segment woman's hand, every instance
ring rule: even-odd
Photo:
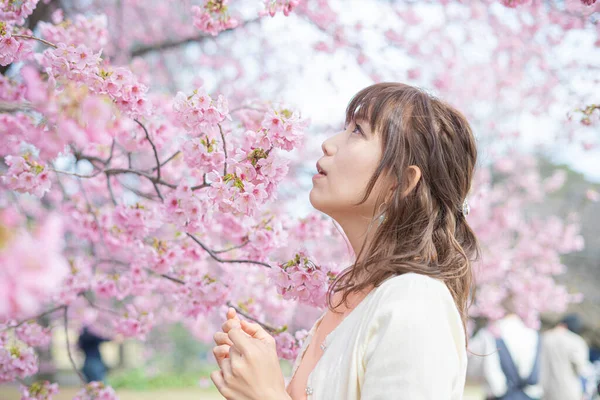
[[[240,326],[240,320],[234,308],[230,307],[227,313],[227,320],[222,326],[222,331],[216,332],[213,337],[216,345],[213,349],[213,353],[217,362],[220,369],[221,367],[222,360],[229,357],[230,345],[231,347],[232,343],[228,336],[228,332],[235,326]]]
[[[222,358],[220,366],[221,370],[211,373],[211,378],[219,391],[226,399],[245,400],[275,400],[290,399],[285,389],[285,383],[280,367],[274,338],[265,331],[260,325],[243,321],[237,321],[230,319],[224,325],[228,324],[229,330],[227,334],[230,344],[228,357]],[[225,338],[218,337],[220,342]],[[223,344],[218,346],[228,346]]]

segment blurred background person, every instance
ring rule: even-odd
[[[576,314],[569,314],[553,328],[543,334],[543,353],[541,361],[541,382],[545,392],[544,400],[582,400],[586,383],[583,375],[590,369],[588,345],[580,335],[582,328],[582,322]]]
[[[469,341],[469,358],[467,375],[470,379],[478,381],[483,385],[487,400],[542,400],[543,389],[539,382],[541,345],[539,333],[526,325],[516,313],[509,313],[503,318],[497,321],[492,325],[482,328]]]
[[[101,382],[105,382],[107,368],[100,351],[100,344],[109,340],[109,339],[99,336],[89,329],[86,325],[82,330],[78,339],[78,347],[85,353],[85,359],[82,371],[88,383],[89,382],[96,381]]]

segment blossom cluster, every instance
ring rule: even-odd
[[[101,51],[94,51],[82,43],[76,46],[59,42],[55,48],[45,50],[37,59],[40,65],[45,68],[45,72],[50,76],[50,81],[65,80],[82,83],[92,92],[101,95],[107,94],[121,110],[132,117],[147,115],[151,110],[146,94],[148,87],[139,82],[130,69],[123,67],[101,66]]]
[[[201,87],[193,91],[192,95],[188,96],[182,92],[178,92],[174,100],[173,109],[179,117],[192,137],[202,136],[206,136],[211,139],[216,138],[219,133],[219,128],[218,124],[222,122],[226,119],[230,120],[228,103],[223,95],[219,95],[216,100],[209,95],[204,88]]]
[[[25,157],[14,157],[9,155],[5,157],[5,162],[9,169],[6,174],[1,177],[2,183],[12,190],[23,193],[30,193],[38,197],[42,197],[44,193],[50,190],[51,182],[47,168],[41,165],[26,155]]]
[[[36,7],[39,0],[25,0],[21,1],[7,0],[0,0],[0,21],[9,21],[16,24],[20,25],[24,23],[26,18],[31,15]]]
[[[333,274],[324,267],[314,265],[306,255],[302,253],[298,253],[294,258],[286,263],[280,264],[278,269],[274,271],[271,279],[276,286],[278,291],[285,299],[296,300],[302,303],[317,307],[324,307],[326,303],[326,295],[328,286],[330,279],[334,278]]]
[[[187,317],[196,317],[201,314],[206,315],[215,308],[225,304],[230,293],[227,286],[208,275],[200,277],[193,277],[184,285],[179,289],[180,298],[179,302],[180,311]]]
[[[51,338],[51,332],[50,328],[46,328],[32,321],[19,325],[15,330],[15,334],[18,339],[25,343],[29,346],[34,347],[46,347],[49,345]]]
[[[52,396],[57,395],[59,391],[58,384],[47,381],[38,381],[28,386],[20,385],[21,400],[52,400]]]
[[[94,381],[89,383],[74,396],[72,400],[118,400],[116,393],[112,387],[108,386],[101,382]]]
[[[193,6],[191,10],[193,15],[193,22],[194,26],[203,32],[216,36],[222,31],[235,28],[239,25],[239,21],[235,18],[231,17],[228,10],[228,0],[204,0],[204,4],[201,6]]]
[[[116,332],[121,334],[125,337],[134,337],[143,340],[152,328],[154,320],[154,315],[151,311],[139,310],[132,304],[127,304],[124,315],[120,318],[114,319],[115,328]]]
[[[17,61],[25,60],[26,59],[33,54],[33,46],[31,42],[14,36],[15,32],[21,35],[29,35],[32,33],[28,30],[19,29],[17,32],[17,28],[10,24],[4,21],[0,21],[0,65],[5,66]]]
[[[272,18],[278,12],[283,12],[284,16],[289,16],[292,11],[300,4],[300,0],[264,0],[264,4],[265,10],[261,11],[261,15],[269,14]]]
[[[38,26],[42,37],[46,40],[53,43],[76,44],[80,44],[94,52],[98,52],[108,44],[109,35],[107,27],[108,21],[106,15],[99,15],[87,17],[80,14],[76,15],[71,19],[63,20],[63,11],[59,9],[52,15],[53,19],[53,23],[41,21]]]
[[[304,328],[300,330],[296,331],[294,335],[293,335],[287,331],[282,332],[274,335],[278,355],[282,358],[288,360],[292,361],[296,359],[306,337],[308,333]]]
[[[34,374],[38,371],[37,356],[33,348],[20,346],[21,345],[15,343],[11,344],[7,339],[0,336],[0,383],[15,381],[18,378],[22,379]]]

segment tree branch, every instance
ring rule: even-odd
[[[225,159],[224,164],[224,176],[227,175],[227,154],[226,143],[223,131],[221,124],[218,124],[223,144],[224,158]]]
[[[215,260],[222,263],[246,263],[260,265],[264,266],[268,268],[272,268],[272,266],[266,263],[260,261],[250,260],[240,260],[236,259],[230,260],[219,258],[216,253],[210,249],[193,235],[189,233],[185,233],[189,237],[199,245]]]
[[[158,165],[161,167],[162,167],[179,155],[181,152],[182,151],[177,151],[173,154],[167,159]],[[153,172],[154,171],[159,167],[157,166],[158,167],[153,167],[151,171]]]
[[[241,248],[245,246],[250,242],[249,240],[245,240],[242,244],[230,247],[225,249],[219,250],[213,250],[214,255],[215,254],[218,254],[228,252],[236,249]]]
[[[153,181],[153,185],[158,196],[162,202],[164,199],[156,183],[159,182],[161,177],[160,162],[158,154],[156,147],[150,137],[147,129],[138,119],[134,119],[135,122],[142,127],[145,133],[146,138],[152,147],[156,162],[156,181]]]
[[[175,189],[178,187],[174,184],[159,180],[155,177],[144,172],[132,169],[118,168],[113,168],[115,169],[110,169],[103,171],[107,174],[117,174],[130,173],[145,177],[154,183],[169,187],[170,188]]]
[[[231,307],[235,309],[237,313],[254,322],[258,324],[265,329],[272,332],[279,332],[280,330],[258,320],[249,315],[239,308],[235,306],[230,302],[227,302],[228,307]]]
[[[112,202],[115,206],[118,204],[115,197],[110,180],[110,176],[108,175],[106,175],[107,182],[107,186],[110,196]]]
[[[56,49],[58,47],[52,43],[40,38],[34,36],[28,35],[24,35],[16,34],[11,36],[25,39],[35,40],[48,46],[52,47]]]
[[[131,58],[142,56],[152,52],[158,52],[175,48],[192,43],[199,43],[207,39],[213,38],[211,35],[201,34],[197,36],[164,42],[148,46],[140,47],[131,51]],[[243,22],[243,23],[235,28],[226,29],[219,35],[223,35],[223,33],[231,31],[251,24],[260,20],[262,18],[255,18]]]
[[[40,314],[33,317],[24,319],[15,325],[8,326],[5,330],[0,330],[0,332],[5,331],[9,329],[13,329],[18,327],[30,321],[33,321],[43,317],[56,311],[63,309],[66,306],[62,305],[61,306],[57,306],[46,311]]]
[[[71,350],[68,332],[68,308],[66,305],[64,308],[64,330],[68,355],[71,364],[74,370],[77,374],[84,385],[86,382],[86,380],[82,373],[79,371],[74,361]]]

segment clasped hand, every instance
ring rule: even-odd
[[[212,350],[220,369],[211,373],[211,378],[219,391],[227,400],[291,400],[285,389],[285,384],[276,351],[275,339],[270,335],[258,324],[240,320],[234,308],[229,308],[227,315],[227,320],[222,326],[222,331],[215,333],[214,338],[216,345]]]

